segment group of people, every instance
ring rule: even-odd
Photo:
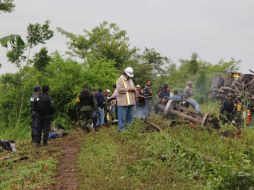
[[[162,86],[160,88],[157,93],[158,99],[159,100],[157,104],[155,106],[155,110],[156,114],[158,112],[157,105],[163,101],[163,99],[171,99],[178,102],[185,102],[194,108],[195,112],[199,114],[201,114],[201,112],[199,104],[193,97],[193,90],[192,92],[193,83],[192,81],[188,81],[186,84],[186,86],[183,90],[182,94],[179,94],[178,90],[173,90],[175,91],[171,92],[172,91],[168,85],[166,84],[165,84]]]
[[[254,113],[254,96],[251,97],[248,105],[244,105],[243,101],[242,101],[241,97],[233,97],[235,96],[231,93],[228,93],[225,100],[223,102],[220,109],[220,119],[221,119],[223,123],[230,123],[234,125],[239,128],[243,126],[244,119],[247,117],[247,124],[249,124],[253,123],[253,117],[251,117]]]
[[[77,105],[81,127],[88,132],[93,128],[98,131],[99,127],[109,124],[109,122],[118,122],[118,131],[121,132],[125,131],[127,125],[131,123],[134,118],[146,119],[149,117],[152,110],[153,93],[151,80],[146,80],[145,86],[135,85],[132,79],[134,75],[132,67],[127,67],[118,79],[113,87],[112,94],[109,89],[104,90],[100,89],[93,91],[90,90],[88,85],[84,84],[82,89],[77,98]],[[47,146],[48,137],[50,126],[55,109],[52,99],[48,94],[49,88],[48,86],[36,86],[34,89],[34,93],[31,99],[32,127],[32,142],[37,145],[41,145],[41,137],[43,131],[43,145]],[[171,93],[168,85],[162,85],[157,94],[160,103],[165,97],[178,101],[182,101],[183,99],[193,106],[196,112],[200,113],[199,105],[192,97],[192,82],[189,81],[183,92],[182,96],[178,95],[178,92]]]
[[[96,92],[92,93],[87,85],[84,85],[82,91],[79,95],[77,99],[78,111],[79,109],[81,124],[82,128],[83,128],[89,132],[92,124],[96,132],[100,126],[107,124],[109,117],[114,121],[118,121],[118,131],[123,132],[127,124],[131,123],[134,117],[145,118],[149,116],[152,109],[152,98],[151,81],[149,80],[146,81],[146,85],[143,90],[139,85],[135,86],[132,80],[134,76],[133,70],[131,67],[127,67],[122,74],[117,80],[115,85],[113,87],[112,95],[110,94],[110,90],[104,90],[100,89]]]

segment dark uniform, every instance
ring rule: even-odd
[[[52,99],[51,98],[48,94],[44,92],[43,94],[39,96],[37,104],[37,109],[39,125],[38,126],[38,134],[36,142],[40,145],[42,132],[43,132],[43,145],[47,145],[48,138],[50,127],[51,122],[53,114],[54,114],[55,110]]]
[[[221,119],[223,122],[224,123],[230,122],[230,123],[234,120],[235,112],[235,101],[234,103],[233,99],[226,99],[223,103],[223,104],[220,111],[221,111]]]
[[[38,135],[38,116],[36,106],[37,108],[37,103],[40,91],[41,91],[41,88],[39,86],[35,86],[37,87],[34,87],[34,93],[31,98],[30,101],[31,109],[32,125],[31,135],[32,139],[32,143],[36,143],[36,138]]]
[[[77,100],[78,106],[80,112],[81,126],[85,131],[85,129],[89,132],[90,130],[88,126],[89,123],[93,123],[95,128],[96,122],[96,118],[95,114],[97,109],[97,106],[96,101],[94,96],[89,90],[85,89],[79,95]]]
[[[38,99],[38,95],[34,94],[33,94],[30,101],[31,102],[31,106],[32,122],[32,132],[31,130],[32,143],[36,143],[36,138],[38,135],[38,116],[36,108]]]

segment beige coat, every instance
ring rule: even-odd
[[[135,99],[136,93],[134,92],[128,92],[129,89],[134,88],[135,90],[135,86],[132,80],[132,79],[127,80],[122,74],[118,79],[116,83],[117,93],[118,91],[117,98],[117,105],[120,106],[126,106],[135,105]]]

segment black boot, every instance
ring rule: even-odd
[[[43,141],[43,145],[44,147],[47,146],[48,146],[48,145],[47,141]]]

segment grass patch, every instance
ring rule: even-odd
[[[81,184],[80,189],[190,189],[193,187],[202,187],[197,182],[188,179],[177,170],[174,164],[170,166],[158,157],[151,156],[147,148],[147,144],[153,137],[158,135],[157,133],[143,134],[136,131],[140,129],[139,127],[144,124],[138,121],[134,123],[126,133],[118,133],[115,128],[106,129],[102,129],[99,133],[89,134],[82,149],[77,162],[81,174],[80,178]]]
[[[42,187],[48,185],[50,182],[50,176],[52,176],[54,171],[56,167],[56,162],[57,161],[52,158],[48,159],[35,161],[34,163],[21,163],[7,166],[9,167],[7,168],[1,168],[0,171],[0,189],[10,190],[17,189],[34,189]]]

